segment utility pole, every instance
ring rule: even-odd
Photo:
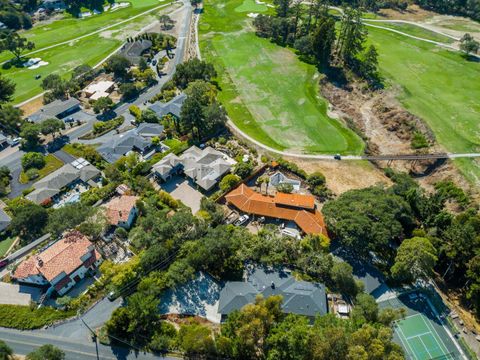
[[[101,360],[99,359],[98,348],[97,335],[83,319],[84,318],[80,318],[80,319],[82,322],[87,328],[91,333],[92,337],[92,339],[95,343],[96,347],[96,352],[97,360]]]

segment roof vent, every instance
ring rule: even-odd
[[[43,260],[39,257],[37,255],[36,259],[37,261],[37,265],[40,267],[44,266],[43,265]]]

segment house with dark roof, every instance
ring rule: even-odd
[[[4,210],[0,208],[0,232],[2,232],[7,229],[7,228],[10,224],[12,219],[11,218]]]
[[[61,296],[68,292],[75,284],[79,282],[86,276],[89,271],[94,271],[102,261],[101,255],[87,237],[77,231],[71,231],[60,240],[55,243],[42,252],[31,256],[19,264],[12,274],[12,278],[20,283],[44,286],[48,287],[47,294],[50,294],[55,291]]]
[[[162,137],[162,135],[164,130],[164,126],[159,124],[153,123],[142,123],[137,127],[136,132],[137,134],[145,138],[160,137],[158,138]]]
[[[35,123],[39,123],[43,121],[51,118],[55,118],[62,119],[80,110],[80,101],[75,98],[70,98],[66,100],[56,100],[50,103],[45,105],[38,111],[27,117],[28,121]]]
[[[100,146],[97,150],[105,160],[110,163],[114,163],[123,156],[132,151],[136,152],[143,156],[145,156],[152,151],[153,147],[151,140],[140,135],[134,129],[114,137],[109,141]]]
[[[65,193],[77,185],[81,185],[85,188],[96,187],[97,183],[101,176],[101,172],[82,157],[70,163],[63,166],[40,180],[33,184],[34,191],[25,196],[27,199],[38,204],[45,204],[48,202],[57,200],[60,195]]]
[[[179,119],[181,114],[181,109],[187,97],[187,95],[183,93],[180,94],[173,99],[168,102],[164,103],[165,102],[158,101],[149,107],[149,109],[155,112],[160,119],[164,116],[169,114],[174,116]]]
[[[152,41],[144,39],[139,39],[141,40],[136,40],[132,42],[126,43],[120,51],[120,55],[124,56],[126,58],[132,63],[136,65],[140,64],[140,60],[145,53],[152,48]]]
[[[314,197],[310,195],[298,194],[289,194],[278,192],[274,196],[264,195],[254,191],[243,183],[225,196],[226,202],[244,213],[271,218],[292,221],[306,234],[322,234],[328,237],[324,220],[322,215],[316,206]]]
[[[179,156],[173,154],[169,154],[153,166],[152,170],[155,176],[163,181],[167,181],[176,174],[182,172],[205,191],[211,191],[224,175],[231,171],[232,168],[237,162],[227,155],[208,146],[202,150],[195,146],[192,146]]]
[[[5,148],[9,146],[8,140],[7,138],[4,134],[0,133],[0,150]]]
[[[325,286],[321,284],[297,280],[292,276],[291,272],[285,269],[270,269],[251,266],[247,270],[243,281],[235,281],[227,282],[220,293],[218,312],[222,315],[222,319],[225,320],[226,316],[236,310],[239,310],[246,305],[254,302],[256,297],[260,295],[266,298],[276,295],[281,295],[283,299],[282,310],[286,313],[301,315],[306,316],[312,320],[318,315],[325,315],[328,311],[328,306]]]

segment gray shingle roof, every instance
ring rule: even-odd
[[[256,295],[261,295],[265,298],[274,295],[280,295],[284,298],[282,308],[284,312],[308,316],[313,317],[318,314],[322,315],[328,312],[325,286],[321,284],[302,281],[298,281],[288,272],[281,270],[269,270],[258,267],[247,273],[247,282],[228,282],[222,290],[220,294],[219,307],[219,313],[227,315],[233,311],[240,309],[245,305],[254,301]]]
[[[236,162],[224,154],[210,147],[200,150],[197,146],[193,146],[188,149],[179,157],[184,169],[185,174],[198,184],[202,188],[207,191],[217,184],[220,178],[231,170],[232,165]]]
[[[100,171],[94,166],[89,164],[80,169],[76,168],[70,164],[65,164],[65,165],[35,183],[33,186],[35,190],[26,196],[27,199],[36,203],[39,204],[60,193],[63,188],[80,179],[84,182],[88,182],[90,180],[95,178],[100,175]]]
[[[177,117],[180,117],[181,111],[182,106],[187,97],[185,93],[181,93],[181,94],[177,96],[169,102],[165,103],[158,101],[148,108],[153,111],[160,117],[162,117],[168,114],[171,114]]]
[[[136,132],[137,134],[144,137],[151,137],[160,136],[165,128],[163,126],[159,124],[149,123],[142,123],[137,127]]]
[[[0,231],[2,231],[6,229],[9,225],[12,219],[11,218],[3,209],[0,209]]]
[[[172,153],[171,153],[167,155],[164,158],[158,162],[152,167],[154,171],[164,178],[168,177],[172,171],[173,170],[178,166],[182,164],[179,157]]]
[[[65,112],[66,112],[79,106],[80,102],[75,98],[70,98],[67,100],[56,100],[44,106],[38,111],[28,117],[29,120],[33,122],[38,123],[48,119],[57,117]]]
[[[125,133],[125,134],[113,137],[110,141],[100,146],[97,150],[107,162],[113,163],[119,159],[130,151],[135,150],[139,151],[143,153],[149,148],[151,144],[151,140],[148,140],[141,136],[137,134],[135,130],[130,131]]]

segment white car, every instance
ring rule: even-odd
[[[19,142],[23,139],[20,137],[16,137],[18,138],[13,138],[10,143],[11,146],[15,146],[19,144],[21,143]]]
[[[249,218],[249,216],[247,215],[243,215],[239,217],[239,219],[234,222],[234,224],[235,226],[239,226],[243,225],[248,222]]]

